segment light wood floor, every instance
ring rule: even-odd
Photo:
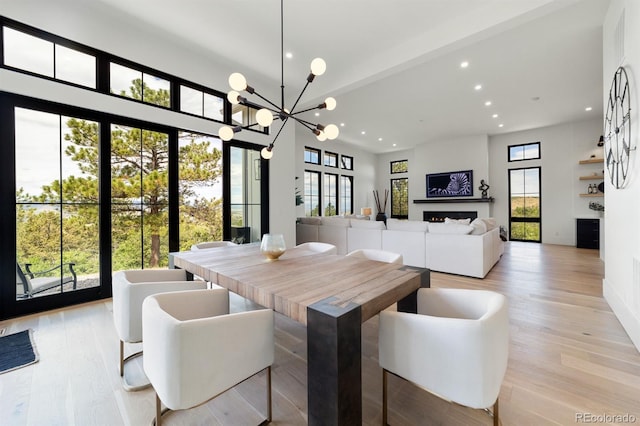
[[[510,304],[511,340],[509,365],[500,396],[502,425],[567,425],[579,423],[577,416],[630,415],[640,425],[640,355],[602,297],[603,266],[596,251],[569,247],[508,242],[505,255],[484,280],[432,273],[432,287],[491,289],[506,294]],[[103,301],[2,322],[0,326],[8,333],[32,327],[41,359],[39,363],[0,376],[0,425],[147,425],[153,417],[154,398],[151,390],[130,393],[123,391],[117,369],[118,343],[112,322],[111,301]],[[276,359],[273,371],[274,425],[306,425],[306,347],[304,326],[277,315]],[[492,420],[486,413],[448,403],[391,377],[390,425],[490,425]],[[167,424],[232,425],[244,426],[259,423],[264,407],[264,377],[257,376],[211,402],[195,409],[168,415]],[[381,373],[377,363],[377,321],[375,317],[363,326],[363,401],[364,425],[381,424]],[[235,309],[243,309],[243,303],[234,298]],[[610,418],[600,424],[617,422]]]

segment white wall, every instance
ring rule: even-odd
[[[640,184],[638,150],[632,152],[630,159],[631,173],[629,184],[623,189],[614,189],[607,180],[605,184],[605,247],[605,276],[603,284],[604,296],[634,343],[640,351],[640,267],[638,263],[640,258]],[[606,109],[609,89],[614,72],[619,65],[624,66],[628,75],[631,92],[631,133],[633,146],[637,147],[640,128],[638,122],[639,100],[640,96],[638,72],[640,65],[640,3],[636,0],[612,0],[603,27],[603,103]],[[615,48],[614,40],[617,24],[623,10],[625,11],[624,56],[620,64],[614,56]]]
[[[390,179],[403,176],[390,173],[390,161],[408,160],[409,194],[409,220],[423,220],[423,211],[478,211],[478,217],[490,217],[490,203],[454,203],[414,204],[414,200],[426,200],[426,174],[455,171],[473,170],[473,198],[478,198],[482,195],[478,189],[481,179],[488,180],[488,160],[487,139],[485,135],[474,136],[444,140],[431,141],[418,146],[413,149],[378,155],[377,162],[377,175],[376,182],[377,188],[381,193],[390,188]],[[390,199],[387,208],[387,214],[390,215]],[[494,195],[491,188],[488,196]]]
[[[602,171],[602,164],[578,165],[579,160],[589,159],[592,154],[602,159],[602,149],[597,147],[597,142],[602,132],[602,123],[599,117],[589,120],[493,136],[489,140],[490,178],[491,191],[496,198],[492,213],[500,225],[508,225],[509,205],[508,170],[526,167],[541,167],[542,188],[541,211],[541,238],[543,243],[569,245],[576,245],[576,218],[595,218],[600,217],[599,213],[588,208],[590,200],[603,203],[603,198],[581,198],[578,193],[586,193],[588,184],[601,181],[580,181],[578,177]],[[512,162],[507,161],[507,146],[540,142],[541,159]]]

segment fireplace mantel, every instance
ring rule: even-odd
[[[441,203],[494,203],[494,197],[489,197],[487,198],[467,198],[463,199],[459,198],[453,199],[448,198],[428,199],[419,199],[413,200],[414,204]]]

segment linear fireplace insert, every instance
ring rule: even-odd
[[[423,221],[434,222],[444,222],[445,218],[458,219],[464,219],[469,218],[472,220],[477,218],[477,211],[423,211]]]

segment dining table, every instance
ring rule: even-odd
[[[306,325],[307,337],[308,425],[362,425],[362,369],[361,324],[396,303],[398,311],[417,312],[417,289],[431,285],[429,269],[381,262],[350,256],[318,253],[301,247],[288,248],[278,260],[269,260],[260,252],[260,242],[242,245],[169,253],[169,267],[185,269],[189,273],[214,283],[256,303]]]

